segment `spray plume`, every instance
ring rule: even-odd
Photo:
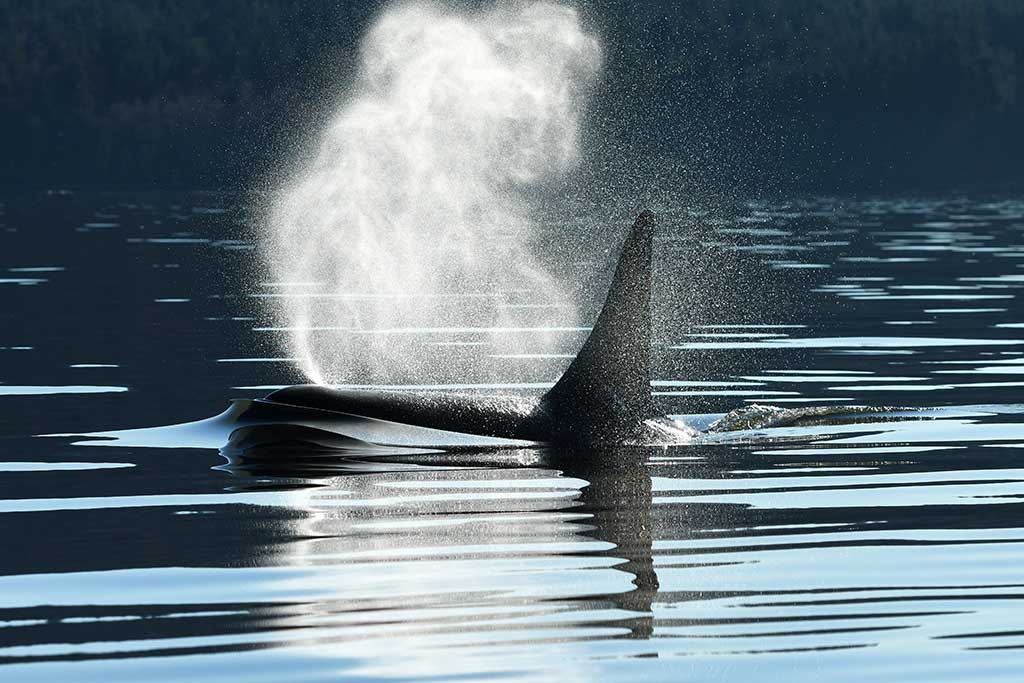
[[[403,380],[423,371],[408,348],[398,350],[395,333],[417,325],[505,327],[511,323],[503,299],[528,291],[533,299],[561,305],[560,320],[575,319],[569,299],[528,250],[538,230],[532,219],[538,199],[578,164],[581,108],[600,66],[600,44],[583,31],[575,9],[547,3],[462,13],[438,5],[417,3],[392,6],[379,16],[361,43],[358,73],[345,104],[334,115],[295,177],[274,196],[262,249],[274,277],[280,314],[285,317],[291,350],[309,381],[332,384],[373,375]],[[492,304],[483,308],[473,302],[482,299]]]

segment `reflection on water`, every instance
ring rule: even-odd
[[[1024,203],[1017,201],[904,201],[747,206],[743,213],[705,224],[707,248],[755,255],[771,272],[798,274],[803,298],[781,319],[761,317],[740,306],[707,312],[701,328],[664,317],[655,394],[663,409],[704,429],[735,405],[769,402],[791,407],[848,403],[904,406],[880,415],[830,415],[796,425],[706,434],[687,447],[566,452],[534,449],[463,450],[455,454],[370,450],[309,425],[271,434],[257,424],[236,432],[220,452],[171,428],[158,449],[145,439],[78,446],[81,438],[32,436],[181,423],[219,413],[241,387],[285,384],[295,379],[261,329],[274,326],[237,286],[249,254],[237,228],[229,197],[88,197],[7,200],[0,239],[0,277],[38,277],[11,269],[47,268],[42,283],[0,289],[0,401],[8,418],[0,427],[0,515],[7,552],[0,555],[0,677],[15,680],[342,680],[346,679],[733,680],[1018,680],[1024,638],[1020,599],[1024,594],[1024,404],[1020,400]],[[542,391],[579,339],[575,330],[512,355],[495,351],[470,328],[488,326],[475,307],[499,305],[493,297],[468,305],[466,330],[403,333],[419,352],[492,358],[489,375],[424,377],[424,384],[517,385],[516,391]],[[695,220],[683,210],[667,213],[662,255],[676,253]],[[522,328],[551,327],[548,309],[522,308]],[[1001,296],[996,306],[967,306],[965,296]],[[666,297],[677,295],[662,263]],[[121,391],[69,393],[83,387]]]

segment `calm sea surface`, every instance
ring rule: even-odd
[[[156,448],[75,436],[104,430],[174,425],[219,414],[232,398],[254,398],[298,380],[266,300],[292,294],[259,275],[245,198],[210,194],[86,194],[51,191],[5,196],[0,213],[0,679],[15,681],[661,680],[1020,681],[1024,661],[1024,198],[1006,196],[748,203],[720,214],[663,206],[656,249],[657,370],[653,390],[662,409],[700,428],[736,406],[765,402],[786,407],[859,404],[899,407],[883,415],[699,437],[691,446],[592,453],[527,450],[464,452],[454,456],[232,460],[169,429]],[[468,306],[465,326],[405,330],[408,353],[445,360],[422,384],[488,386],[535,393],[554,380],[586,331],[531,332],[544,303],[539,293],[495,293]],[[523,314],[517,353],[495,352],[487,335],[488,307],[511,306]],[[578,248],[560,254],[601,275],[611,258],[577,238]],[[603,237],[629,225],[625,215],[603,223]],[[587,299],[599,299],[600,276]]]

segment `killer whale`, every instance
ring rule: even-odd
[[[651,396],[651,267],[654,215],[646,210],[637,217],[623,245],[607,297],[588,338],[558,382],[544,396],[486,395],[441,391],[345,390],[316,385],[297,385],[279,389],[260,399],[234,399],[224,413],[198,421],[160,427],[107,431],[76,435],[103,440],[75,442],[80,445],[217,448],[231,462],[305,463],[315,469],[335,467],[338,454],[367,457],[519,449],[550,446],[570,452],[581,446],[595,453],[608,446],[670,446],[712,441],[728,432],[748,433],[753,430],[856,415],[877,416],[916,409],[862,406],[817,406],[786,408],[754,404],[741,407],[697,428],[655,413]]]
[[[644,210],[636,219],[622,247],[608,295],[587,340],[559,381],[543,396],[475,395],[453,392],[428,392],[341,390],[319,385],[298,385],[276,390],[259,401],[263,403],[397,424],[480,436],[570,446],[585,446],[672,442],[686,440],[693,432],[680,423],[655,414],[650,391],[651,346],[651,317],[650,302],[652,245],[655,216]]]

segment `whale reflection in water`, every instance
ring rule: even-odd
[[[606,558],[610,568],[623,573],[631,588],[583,599],[572,609],[613,610],[615,627],[622,629],[622,638],[649,639],[654,631],[654,603],[660,586],[654,563],[651,455],[666,453],[662,447],[623,446],[574,449],[566,447],[433,450],[375,446],[315,427],[286,424],[262,424],[237,428],[220,452],[228,462],[217,468],[237,477],[233,492],[278,490],[299,493],[307,489],[318,499],[331,499],[340,490],[346,491],[345,497],[374,498],[383,483],[421,481],[440,491],[455,485],[439,502],[431,503],[431,496],[413,498],[405,503],[417,516],[429,511],[452,513],[452,507],[460,510],[467,524],[487,513],[488,505],[458,492],[459,484],[485,485],[496,476],[514,489],[545,473],[566,488],[571,500],[512,500],[503,500],[502,515],[511,511],[504,506],[524,505],[524,509],[551,514],[551,506],[572,512],[566,521],[575,532],[601,547],[588,547],[587,555]],[[353,522],[351,515],[362,517],[357,510],[343,510],[328,516],[316,516],[316,527],[304,532],[330,546],[336,536],[345,539],[340,529]],[[500,544],[500,537],[485,541]],[[326,546],[317,552],[331,553]]]

